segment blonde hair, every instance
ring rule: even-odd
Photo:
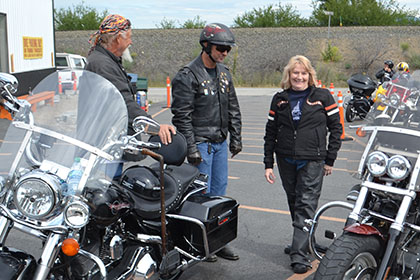
[[[285,67],[283,71],[282,81],[281,79],[280,87],[285,90],[291,88],[290,76],[290,72],[295,68],[296,64],[299,64],[303,66],[309,74],[309,78],[308,82],[309,86],[313,86],[316,85],[316,74],[315,70],[312,66],[310,60],[304,56],[300,55],[296,55],[291,58],[288,63]]]

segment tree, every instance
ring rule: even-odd
[[[95,9],[91,7],[85,6],[83,0],[81,3],[71,8],[70,7],[66,9],[62,8],[58,10],[54,9],[54,15],[55,29],[59,31],[78,30],[94,30],[98,29],[101,23],[109,11],[105,10],[100,13]]]
[[[331,26],[337,26],[341,23],[345,26],[380,26],[403,25],[420,25],[420,21],[416,17],[418,14],[418,10],[414,10],[406,9],[405,6],[400,7],[396,0],[313,0],[312,5],[314,8],[312,16],[322,27],[328,25],[328,15],[325,15],[324,11],[330,11],[335,14],[331,17]]]
[[[206,23],[206,21],[201,20],[200,16],[197,16],[193,18],[195,19],[185,21],[183,25],[182,24],[182,28],[191,29],[201,29],[205,27]]]
[[[167,19],[164,17],[161,22],[157,25],[156,26],[157,28],[164,29],[175,29],[176,27],[176,20]]]
[[[234,21],[236,27],[282,27],[305,26],[310,25],[309,21],[301,17],[294,7],[290,4],[282,5],[280,1],[277,6],[272,4],[266,7],[260,8],[254,8],[252,11],[248,12],[241,16],[237,16]]]
[[[193,18],[195,19],[190,19],[186,20],[183,24],[178,24],[179,28],[192,29],[199,29],[204,28],[205,24],[206,26],[206,21],[201,20],[200,15],[199,17],[198,15]],[[176,20],[163,18],[162,21],[155,27],[162,29],[173,29],[178,28],[176,25],[178,21]]]

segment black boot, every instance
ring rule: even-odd
[[[239,259],[239,255],[234,252],[230,247],[226,246],[215,254],[217,255],[217,256],[225,259],[232,260],[237,260]]]

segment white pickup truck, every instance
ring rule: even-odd
[[[73,70],[83,70],[87,62],[85,57],[79,55],[66,53],[56,53],[56,64],[57,70],[63,70],[60,75],[62,87],[62,91],[72,90],[79,77],[76,76],[78,72]]]

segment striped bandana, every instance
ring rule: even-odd
[[[94,46],[96,46],[100,40],[100,35],[103,34],[116,34],[122,31],[125,31],[131,28],[131,22],[127,19],[121,16],[116,14],[112,14],[105,17],[100,26],[99,30],[90,36],[89,42]]]

